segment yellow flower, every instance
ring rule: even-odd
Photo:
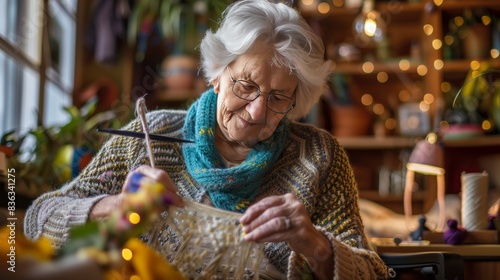
[[[127,252],[126,256],[127,260],[124,260],[124,268],[125,274],[129,276],[125,279],[136,279],[147,280],[164,279],[187,280],[184,276],[165,260],[158,253],[136,238],[132,238],[127,241],[123,248]],[[107,274],[106,280],[114,280],[117,275],[121,275],[115,271]]]
[[[15,260],[14,263],[24,258],[33,258],[40,261],[49,261],[53,256],[53,249],[49,240],[43,237],[35,242],[33,242],[27,239],[21,231],[11,231],[11,228],[6,226],[0,229],[0,251],[0,269],[5,270],[9,263],[11,256]]]

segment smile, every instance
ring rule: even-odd
[[[237,115],[238,118],[241,122],[243,124],[246,126],[251,126],[256,125],[256,123],[252,123],[252,122],[246,120],[240,116]]]

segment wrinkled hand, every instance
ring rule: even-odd
[[[303,204],[298,200],[294,194],[289,193],[281,196],[273,196],[265,198],[249,207],[240,219],[240,222],[244,225],[243,229],[246,241],[263,242],[286,242],[291,250],[302,255],[315,275],[319,279],[333,279],[333,251],[329,240],[320,232],[315,227],[311,221]]]
[[[299,253],[309,252],[315,244],[311,244],[316,236],[321,235],[312,223],[307,213],[304,205],[298,200],[294,194],[289,193],[281,196],[274,196],[265,198],[251,206],[247,210],[239,221],[244,225],[243,230],[245,233],[245,239],[249,241],[262,242],[287,242],[290,249]]]
[[[161,195],[164,203],[165,208],[171,205],[181,207],[185,206],[182,197],[177,194],[177,189],[175,185],[168,174],[163,170],[154,168],[144,165],[139,167],[128,175],[125,181],[122,191],[121,196],[125,195],[128,192],[135,192],[136,189],[140,187],[140,183],[144,180],[151,180],[152,182],[159,183],[165,187]]]
[[[156,169],[145,165],[140,167],[128,174],[123,186],[121,193],[103,198],[96,203],[92,208],[88,217],[92,220],[100,220],[108,218],[111,212],[116,209],[122,207],[123,201],[127,192],[130,192],[139,187],[138,183],[139,177],[146,177],[165,186],[162,196],[164,203],[165,210],[171,205],[181,207],[185,206],[183,200],[177,193],[177,190],[169,175],[164,171],[160,169]],[[137,176],[138,174],[142,174],[142,176]]]

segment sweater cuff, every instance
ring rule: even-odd
[[[355,265],[352,261],[356,258],[350,248],[336,239],[331,233],[327,232],[324,228],[317,226],[316,229],[322,233],[330,242],[332,247],[333,259],[332,267],[334,267],[334,279],[356,279],[355,274]],[[289,258],[288,273],[287,279],[313,279],[315,278],[314,274],[308,266],[307,262],[304,257],[297,253],[292,251]]]
[[[356,272],[355,266],[355,262],[352,261],[356,258],[355,257],[351,249],[344,244],[340,242],[333,238],[329,238],[332,243],[333,247],[334,261],[335,268],[334,275],[334,279],[356,279],[355,270]]]
[[[93,197],[76,199],[72,198],[65,199],[59,198],[58,203],[63,204],[53,210],[53,213],[45,213],[45,215],[49,215],[45,223],[38,224],[36,238],[39,238],[42,234],[50,240],[54,246],[58,248],[64,245],[67,241],[69,237],[69,233],[70,229],[76,226],[81,225],[86,223],[91,209],[96,202],[109,195],[105,194]]]

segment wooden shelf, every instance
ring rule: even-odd
[[[373,61],[374,70],[368,73],[363,71],[362,67],[363,61],[359,62],[345,63],[333,63],[331,70],[337,73],[340,73],[352,75],[375,75],[381,72],[385,72],[389,74],[417,74],[417,67],[423,64],[412,61],[408,58],[402,58],[398,59],[394,58],[389,62],[381,62]],[[462,59],[460,60],[445,60],[444,65],[441,71],[445,73],[457,73],[464,74],[468,73],[463,69],[470,69],[470,65],[473,60],[469,59]],[[478,61],[488,61],[492,68],[496,69],[500,68],[500,59],[484,59]],[[410,67],[406,70],[401,70],[399,66],[399,61],[403,59],[408,59],[410,62]]]
[[[498,0],[475,0],[473,1],[444,1],[443,4],[438,7],[439,9],[444,10],[457,10],[461,12],[463,12],[464,7],[465,8],[486,8],[484,7],[495,9],[493,8],[500,9],[500,4],[499,6]]]
[[[346,149],[393,149],[410,148],[414,146],[416,140],[415,138],[401,137],[371,137],[368,136],[364,137],[346,137],[338,138],[339,143]]]
[[[459,244],[500,244],[500,231],[494,230],[478,230],[474,231],[468,231],[466,236],[464,240]],[[424,231],[423,239],[431,242],[431,244],[445,244],[442,232],[438,232]]]
[[[365,136],[363,137],[342,137],[337,139],[342,146],[346,149],[373,150],[411,148],[416,144],[417,138],[405,137],[379,137]],[[446,147],[475,147],[496,146],[500,146],[500,135],[491,135],[489,136],[483,136],[460,139],[451,139],[443,141]]]
[[[443,144],[447,147],[459,147],[463,148],[472,147],[477,147],[496,146],[500,146],[500,135],[494,135],[490,136],[485,136],[469,138],[459,139],[455,139],[445,140]]]
[[[399,137],[383,137],[363,136],[361,137],[341,137],[337,138],[338,142],[346,149],[375,150],[410,148],[413,148],[419,138]],[[444,145],[447,147],[463,147],[461,148],[475,147],[500,146],[500,135],[490,135],[486,136],[482,136],[459,139],[452,139],[444,140]]]
[[[464,73],[464,69],[470,69],[470,65],[473,60],[468,59],[463,59],[461,60],[446,60],[444,61],[444,65],[442,69],[443,72],[450,73],[455,72],[460,73]],[[491,64],[492,68],[500,68],[500,59],[483,59]]]
[[[439,244],[435,244],[419,246],[378,246],[373,244],[374,248],[379,254],[394,253],[414,253],[426,251],[449,252],[456,253],[462,255],[464,259],[471,260],[480,260],[489,261],[496,260],[496,261],[500,260],[500,254],[498,253],[500,250],[500,244],[457,245]]]
[[[417,67],[422,64],[413,62],[407,58],[402,58],[398,60],[393,58],[391,62],[380,62],[374,61],[372,62],[374,67],[373,71],[368,73],[363,71],[362,67],[363,61],[359,62],[347,63],[333,63],[332,67],[332,71],[339,73],[349,74],[354,75],[375,75],[380,72],[395,73],[404,73],[417,74]],[[410,62],[410,67],[406,70],[401,70],[399,66],[399,61],[402,59],[408,59]]]
[[[388,11],[392,17],[404,17],[408,18],[409,15],[413,15],[416,17],[424,11],[425,5],[424,3],[410,3],[398,2],[396,3],[376,3],[375,9],[381,11]],[[354,7],[355,8],[334,7],[326,14],[319,14],[319,13],[306,10],[302,11],[302,15],[307,18],[311,18],[328,17],[337,19],[342,21],[348,18],[357,16],[360,12],[360,8]]]

